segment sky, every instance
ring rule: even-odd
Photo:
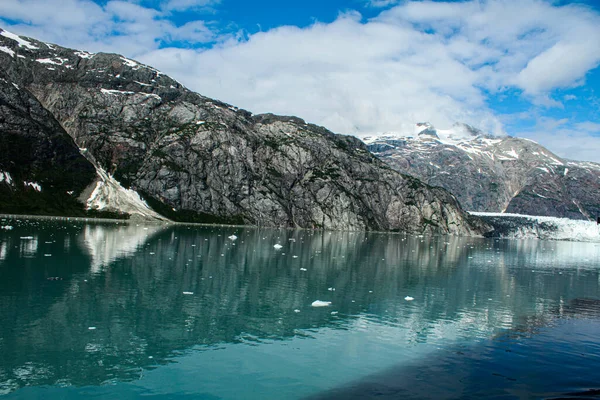
[[[427,122],[445,130],[457,122],[466,123],[492,134],[524,137],[537,141],[564,158],[600,162],[600,1],[520,0],[416,1],[406,0],[11,0],[0,0],[0,28],[63,46],[89,51],[118,53],[155,67],[199,93],[257,113],[269,112],[297,116],[340,133],[362,137],[375,134],[412,132],[413,123]]]

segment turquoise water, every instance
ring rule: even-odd
[[[104,398],[241,399],[357,398],[449,398],[464,397],[533,398],[600,388],[599,342],[600,244],[586,243],[503,240],[348,232],[325,232],[184,226],[105,224],[35,220],[0,220],[0,226],[13,225],[13,230],[0,230],[0,394],[6,398],[65,399],[88,397]],[[314,300],[331,301],[329,307],[311,307]]]

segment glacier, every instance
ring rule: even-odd
[[[542,216],[535,216],[507,213],[474,212],[471,210],[470,214],[480,217],[486,222],[494,226],[494,231],[488,235],[492,237],[519,239],[524,239],[533,238],[547,240],[559,240],[589,242],[600,242],[600,226],[595,221],[575,220],[566,218],[562,218]]]

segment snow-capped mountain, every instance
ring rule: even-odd
[[[457,124],[447,130],[437,129],[427,122],[414,125],[414,131],[364,138],[369,149],[396,170],[416,177],[433,186],[441,186],[455,195],[464,208],[471,211],[490,212],[503,212],[532,215],[562,217],[577,219],[595,219],[600,213],[600,164],[567,160],[558,156],[539,144],[528,139],[492,136],[465,124]]]

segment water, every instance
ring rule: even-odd
[[[501,240],[446,237],[424,237],[389,234],[148,225],[144,226],[37,220],[3,220],[0,225],[13,225],[13,230],[0,230],[0,394],[9,399],[140,398],[198,399],[405,398],[542,398],[599,395],[588,390],[600,390],[600,244],[589,243]],[[331,301],[330,307],[310,307],[314,300]]]

